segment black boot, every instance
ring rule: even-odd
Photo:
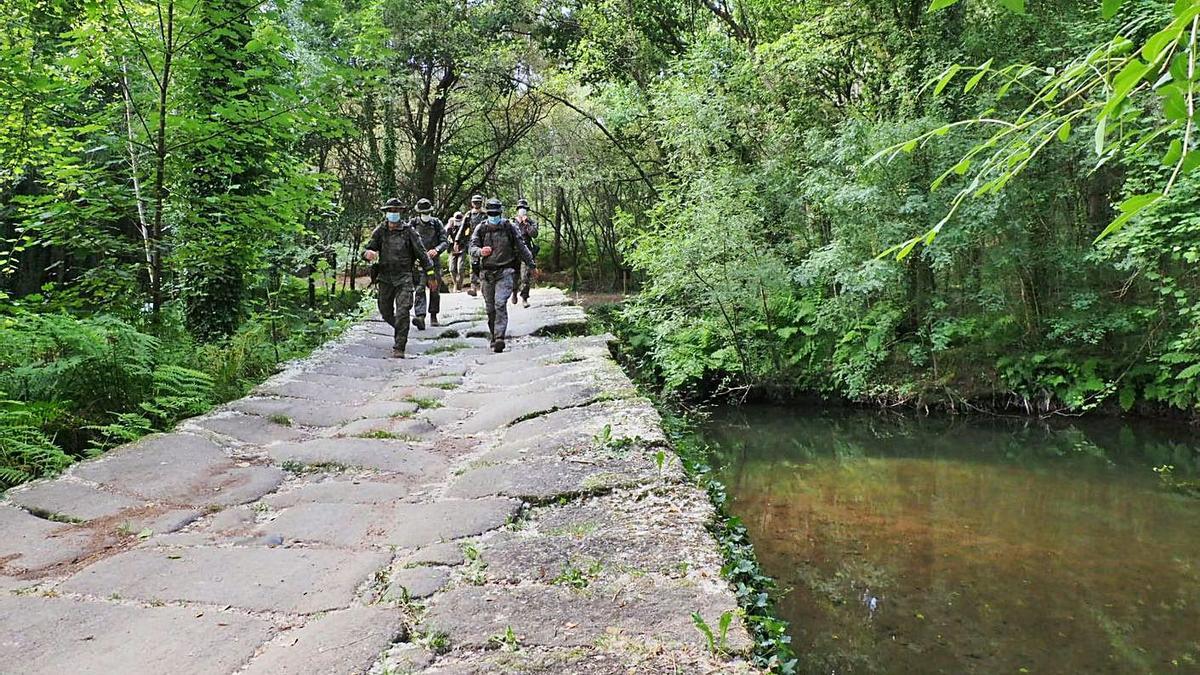
[[[430,322],[431,326],[440,326],[440,324],[437,318],[436,314],[430,314]]]
[[[412,320],[412,325],[416,327],[419,330],[424,330],[425,326],[424,317],[414,317]]]
[[[506,346],[504,338],[500,338],[495,340],[492,344],[493,351],[497,353],[503,352]]]

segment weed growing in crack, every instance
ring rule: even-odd
[[[614,437],[611,424],[607,424],[593,437],[598,450],[615,458],[625,458],[633,448],[644,444],[643,438],[637,436],[631,437]]]
[[[493,635],[488,638],[488,645],[506,652],[516,652],[520,650],[520,644],[519,639],[509,624],[506,628],[505,633]]]
[[[344,472],[350,468],[343,464],[335,462],[320,462],[309,464],[303,462],[292,460],[287,460],[279,465],[285,471],[296,474],[327,472]]]
[[[422,644],[430,651],[438,656],[447,653],[450,648],[449,634],[437,630],[426,633],[423,637]]]
[[[293,420],[288,416],[281,414],[274,414],[267,417],[268,421],[278,425],[289,427],[293,425]]]
[[[409,442],[415,442],[419,440],[417,437],[410,434],[403,434],[380,429],[366,432],[356,435],[357,438],[392,440],[399,440]]]
[[[437,345],[425,352],[426,357],[440,354],[453,353],[470,348],[470,344],[463,342],[449,342],[451,343]]]
[[[426,397],[410,396],[403,399],[406,401],[417,405],[418,409],[434,409],[442,407],[442,403],[435,399]]]
[[[468,543],[463,546],[463,550],[465,561],[463,568],[464,581],[472,585],[483,585],[486,580],[486,573],[487,563],[483,560],[481,552],[475,544]]]
[[[599,561],[592,561],[590,565],[585,569],[577,566],[569,562],[564,566],[562,572],[550,583],[568,586],[580,590],[588,587],[592,580],[598,577],[603,568]]]

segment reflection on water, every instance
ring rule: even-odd
[[[1162,490],[1151,467],[1173,463],[1177,475],[1195,475],[1200,446],[1185,429],[1080,420],[1058,428],[977,419],[906,419],[867,413],[816,414],[785,408],[752,406],[719,411],[702,433],[716,448],[714,460],[729,491],[731,510],[745,522],[764,568],[785,592],[778,607],[789,622],[803,673],[1081,673],[1200,672],[1200,502]]]

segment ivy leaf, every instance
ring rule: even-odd
[[[1019,14],[1025,14],[1025,0],[1000,0],[1001,4],[1012,12]]]
[[[933,0],[927,12],[934,12],[954,4],[959,0]]]
[[[1102,5],[1102,17],[1107,20],[1113,18],[1119,9],[1121,4],[1121,0],[1103,0]]]
[[[1072,128],[1069,120],[1064,122],[1057,132],[1057,137],[1060,142],[1067,142],[1070,136],[1071,130]]]

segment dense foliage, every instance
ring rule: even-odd
[[[882,402],[1020,408],[1029,412],[1078,411],[1102,406],[1195,411],[1200,398],[1200,231],[1194,97],[1197,8],[1194,3],[946,0],[886,0],[798,3],[769,0],[529,0],[463,3],[436,0],[7,0],[0,21],[0,299],[4,447],[9,482],[61,468],[73,455],[172,421],[236,394],[325,331],[325,320],[356,303],[357,252],[385,196],[430,197],[445,217],[476,192],[529,199],[543,226],[542,266],[570,285],[637,293],[620,314],[619,328],[666,389],[688,395],[773,390]]]
[[[1022,13],[984,2],[968,2],[930,13],[925,2],[841,3],[708,2],[709,16],[661,3],[642,16],[609,17],[581,43],[627,65],[618,72],[605,71],[577,45],[575,71],[593,82],[610,125],[644,140],[637,157],[657,175],[655,198],[623,201],[617,208],[622,257],[644,286],[623,312],[620,329],[657,371],[666,390],[702,394],[779,388],[857,400],[954,407],[1016,407],[1034,413],[1089,410],[1097,407],[1194,410],[1200,402],[1200,230],[1196,230],[1197,177],[1180,157],[1194,152],[1190,120],[1162,111],[1160,97],[1191,98],[1187,77],[1195,77],[1190,2],[1172,8],[1155,3],[1036,3]],[[1174,50],[1175,91],[1132,99],[1128,52],[1144,42],[1143,54]],[[1135,196],[1162,192],[1169,177],[1170,192],[1150,210]],[[607,34],[633,35],[646,46],[608,43]],[[1091,63],[1100,80],[1080,83],[1079,63]],[[1139,72],[1162,90],[1168,74],[1143,68]],[[1113,82],[1125,100],[1109,103]],[[1022,126],[1006,137],[992,127]],[[675,26],[672,41],[656,33]]]

